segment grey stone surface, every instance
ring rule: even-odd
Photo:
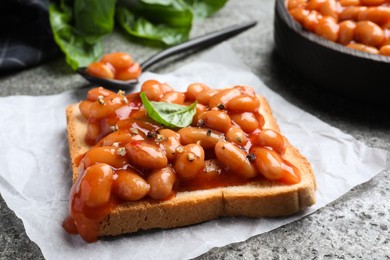
[[[211,250],[195,259],[351,259],[390,259],[390,167],[388,162],[386,169],[370,181],[355,188],[339,199],[305,218],[267,233],[250,238],[246,241]],[[258,20],[259,26],[229,41],[244,63],[272,89],[297,106],[349,134],[369,146],[384,149],[390,152],[390,119],[387,106],[370,106],[363,102],[352,102],[336,95],[311,88],[312,84],[297,74],[281,60],[274,51],[273,34],[273,16],[274,0],[247,0],[243,1],[231,0],[224,9],[208,20],[194,24],[192,37],[250,19]],[[0,78],[0,95],[42,95],[58,93],[85,85],[85,82],[68,68],[63,59],[59,59],[35,68]],[[0,198],[0,259],[43,259],[40,249],[26,235],[22,223]],[[122,34],[116,33],[105,41],[106,51],[122,50],[132,53],[137,60],[142,60],[159,50],[130,43]],[[197,54],[186,58],[174,58],[155,66],[152,70],[158,72],[170,71],[196,58]]]

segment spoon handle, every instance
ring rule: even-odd
[[[190,40],[174,46],[164,50],[152,56],[148,59],[141,63],[142,70],[145,70],[156,63],[166,58],[174,55],[180,53],[190,50],[198,50],[205,47],[219,43],[236,35],[256,25],[258,23],[255,21],[250,21],[237,25],[231,26],[221,30],[209,33],[205,35],[194,38]]]

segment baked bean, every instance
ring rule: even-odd
[[[361,12],[365,11],[368,8],[364,6],[349,6],[344,9],[343,9],[339,15],[339,20],[343,21],[344,20],[358,20],[358,18]]]
[[[127,53],[123,52],[116,52],[114,53],[104,54],[100,61],[104,63],[108,63],[112,65],[116,70],[119,70],[124,69],[129,67],[133,64],[133,60],[131,56]]]
[[[112,168],[108,165],[103,163],[99,163],[91,166],[87,168],[83,177],[80,183],[78,193],[82,201],[89,207],[93,208],[105,205],[109,200],[110,198],[113,174]]]
[[[254,166],[250,162],[246,156],[247,156],[246,152],[239,148],[240,147],[233,143],[223,141],[219,141],[215,146],[214,150],[217,158],[227,169],[227,170],[239,175],[245,178],[252,178],[256,176],[257,172]]]
[[[144,137],[139,134],[131,133],[130,130],[126,129],[127,130],[122,130],[116,131],[106,136],[98,142],[102,145],[100,146],[111,146],[115,143],[116,143],[120,146],[122,146],[131,141],[139,141],[144,140]]]
[[[92,104],[89,115],[91,116],[89,117],[95,119],[99,120],[108,117],[109,114],[114,112],[114,111],[122,106],[123,106],[122,98],[118,96],[114,95],[113,95],[108,96],[103,98],[100,98]]]
[[[138,79],[142,72],[142,69],[139,63],[133,63],[131,66],[126,68],[116,70],[115,79],[122,80],[131,80]]]
[[[94,102],[87,100],[85,100],[79,103],[79,108],[80,112],[84,118],[88,119],[90,114],[90,110]]]
[[[150,190],[149,191],[148,196],[154,199],[164,199],[169,197],[172,193],[173,186],[176,180],[176,176],[175,174],[170,166],[164,168],[152,171],[147,180],[150,186]]]
[[[324,16],[329,16],[334,18],[336,23],[338,21],[337,4],[336,0],[327,0],[320,6],[319,10],[318,10],[320,14],[321,14]]]
[[[302,26],[309,31],[314,32],[318,25],[319,19],[323,18],[321,17],[323,16],[316,11],[313,10],[304,18]]]
[[[168,163],[167,157],[163,151],[153,143],[145,141],[133,141],[125,145],[127,155],[131,163],[142,168],[151,169],[158,169],[166,167]]]
[[[307,10],[302,7],[298,7],[291,10],[290,11],[291,16],[298,22],[301,24],[303,24],[304,19],[310,14],[310,11]]]
[[[231,114],[230,116],[231,120],[236,124],[241,127],[242,130],[247,133],[251,133],[262,126],[260,124],[254,113],[250,112],[243,112],[245,113],[241,113]]]
[[[260,103],[258,97],[254,96],[241,95],[232,99],[227,103],[226,107],[229,111],[240,112],[255,112],[259,109]]]
[[[381,5],[387,2],[387,0],[360,0],[360,4],[362,5],[369,6],[376,6]]]
[[[175,90],[166,83],[161,83],[164,93],[166,93],[174,91]]]
[[[309,10],[314,10],[319,11],[321,7],[326,1],[327,0],[309,0],[306,5],[306,9]]]
[[[160,143],[163,147],[166,154],[167,158],[169,161],[173,160],[176,156],[176,149],[181,146],[180,141],[180,135],[176,132],[172,130],[168,129],[160,129],[159,132],[163,139]]]
[[[250,152],[255,154],[256,158],[255,163],[257,170],[266,178],[270,180],[278,180],[282,179],[285,175],[285,174],[282,167],[283,160],[281,156],[276,152],[272,150],[266,148],[260,147],[252,147],[250,151]]]
[[[214,188],[216,182],[219,183],[221,182],[221,172],[223,175],[223,165],[216,159],[208,159],[210,160],[205,160],[205,165],[204,169],[196,178],[191,180],[192,184],[193,182],[196,187],[199,183],[201,187],[208,188]]]
[[[382,46],[379,50],[379,52],[381,55],[390,56],[390,45],[386,45]]]
[[[173,167],[177,175],[183,178],[188,179],[196,177],[205,167],[205,155],[202,146],[195,144],[189,144],[183,147],[183,152],[178,154],[178,156],[175,162]]]
[[[224,108],[230,100],[236,97],[241,95],[241,93],[239,89],[237,88],[231,88],[229,89],[224,89],[220,91],[212,97],[210,98],[209,103],[209,107],[211,108],[218,107],[223,104]]]
[[[185,92],[185,96],[187,100],[194,101],[199,94],[208,91],[210,88],[208,86],[203,83],[192,83],[187,87],[187,91]]]
[[[196,105],[196,112],[193,118],[192,124],[193,126],[197,126],[198,120],[200,115],[205,112],[207,111],[207,107],[205,105],[198,103]]]
[[[113,182],[112,189],[115,195],[121,199],[129,201],[134,201],[139,200],[146,196],[150,190],[150,186],[136,171],[129,169],[125,169],[127,170],[122,170],[116,171],[116,177]]]
[[[226,112],[218,110],[211,110],[203,113],[199,115],[198,119],[198,123],[202,122],[202,124],[204,123],[206,128],[207,127],[220,132],[226,132],[231,126],[231,120],[229,116]]]
[[[272,148],[272,149],[280,154],[283,154],[286,148],[286,144],[283,136],[279,133],[271,129],[264,129],[264,130],[258,133],[255,138],[251,139],[254,145],[267,146]]]
[[[88,91],[87,96],[87,100],[92,101],[97,101],[101,96],[104,97],[105,97],[116,94],[113,92],[102,87],[97,87]]]
[[[304,8],[306,5],[306,0],[290,0],[287,2],[287,6],[288,10],[290,10],[294,9],[298,7],[300,7]]]
[[[239,127],[235,126],[231,126],[227,132],[226,133],[226,139],[230,142],[232,142],[242,146],[245,146],[248,141],[247,137],[244,131]]]
[[[133,119],[138,119],[143,120],[148,118],[147,110],[143,107],[138,108],[140,109],[133,109],[131,112],[130,118],[131,117]]]
[[[285,183],[290,184],[295,184],[300,182],[301,176],[299,170],[288,162],[283,159],[279,154],[272,150],[266,148],[258,147],[252,147],[251,152],[255,154],[256,158],[255,163],[258,171],[266,178],[270,180],[279,180]]]
[[[178,104],[182,105],[183,104],[185,99],[185,95],[184,93],[176,92],[167,92],[169,93],[165,93],[163,97],[160,100],[160,102],[164,102]]]
[[[109,146],[107,147],[96,147],[92,148],[85,154],[84,159],[84,167],[87,168],[92,165],[99,163],[104,163],[112,166],[113,167],[118,169],[123,167],[129,163],[129,161],[127,157],[123,155],[120,154],[120,149],[119,151],[117,150],[122,148],[115,147]]]
[[[115,70],[114,69],[111,65],[100,62],[92,62],[94,63],[89,64],[86,70],[87,73],[93,76],[101,78],[110,79],[114,79],[114,74]]]
[[[358,17],[358,20],[363,21],[370,21],[379,25],[383,25],[390,21],[390,7],[386,6],[381,6],[377,7],[370,7],[360,13]]]
[[[205,105],[209,105],[209,102],[211,98],[219,92],[219,90],[212,89],[199,93],[196,97],[196,101],[197,99],[198,103]]]
[[[285,163],[281,164],[285,174],[284,176],[280,181],[290,185],[299,183],[301,180],[301,174],[298,168],[286,161],[283,162]]]
[[[337,40],[338,36],[339,26],[334,18],[330,16],[324,16],[318,21],[318,25],[315,31],[316,34],[324,38],[334,42]]]
[[[119,129],[129,129],[136,128],[138,133],[139,134],[144,137],[151,131],[157,131],[160,127],[160,125],[159,125],[150,118],[149,117],[145,118],[140,117],[142,118],[130,118],[125,120],[121,120],[117,122],[117,125]]]
[[[178,132],[180,136],[180,140],[183,145],[199,142],[201,146],[205,149],[214,148],[215,144],[220,140],[224,140],[225,136],[222,133],[208,129],[203,128],[191,127],[187,127],[179,130]]]
[[[372,54],[379,54],[379,50],[377,48],[369,46],[363,44],[355,43],[351,43],[347,45],[347,47],[360,51],[366,52]]]
[[[380,45],[384,40],[385,38],[384,31],[376,24],[370,21],[360,21],[356,23],[355,35],[355,39],[359,42],[363,44],[375,47]]]
[[[345,7],[348,6],[359,6],[360,4],[360,0],[339,0],[340,5]]]
[[[149,100],[154,101],[158,101],[162,98],[164,94],[164,90],[161,83],[155,80],[148,80],[143,83],[141,88],[141,92],[145,92],[146,95]]]
[[[346,45],[348,44],[354,40],[355,34],[356,23],[350,20],[348,20],[341,22],[339,25],[339,29],[337,42],[341,44]]]

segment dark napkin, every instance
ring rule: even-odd
[[[49,4],[49,0],[2,0],[0,4],[0,74],[8,72],[19,70],[38,65],[55,57],[60,53],[58,48],[55,43],[50,28],[48,10]]]

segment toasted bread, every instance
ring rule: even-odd
[[[290,185],[275,181],[263,180],[249,183],[244,185],[215,188],[204,190],[177,192],[174,197],[161,201],[150,199],[144,199],[134,202],[127,202],[120,204],[101,221],[98,232],[99,236],[116,235],[157,228],[174,228],[203,222],[225,216],[271,217],[291,215],[314,204],[315,198],[316,183],[314,174],[310,164],[304,156],[286,140],[287,147],[283,157],[298,168],[301,173],[301,180],[298,184]],[[70,152],[73,170],[73,182],[78,177],[77,158],[91,148],[83,141],[87,130],[87,122],[81,114],[77,103],[67,107],[68,136]],[[260,96],[260,111],[265,119],[265,128],[280,131],[276,121],[272,114],[271,109],[265,98]]]

